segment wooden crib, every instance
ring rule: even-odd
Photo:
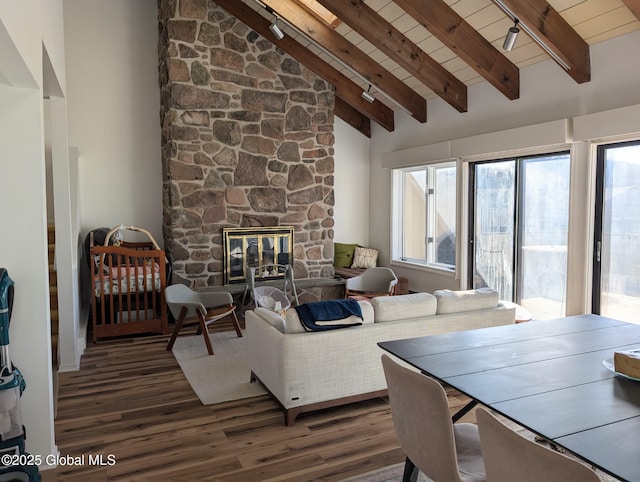
[[[90,243],[91,260],[93,268],[91,288],[92,296],[93,338],[94,342],[101,338],[156,332],[168,334],[167,314],[164,293],[167,281],[167,268],[165,254],[148,231],[131,226],[119,226],[108,232],[103,246],[95,246],[92,239]],[[150,240],[141,242],[113,241],[112,237],[125,230],[137,231],[147,235]]]

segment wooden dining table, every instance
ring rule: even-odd
[[[601,316],[592,314],[429,336],[378,343],[381,348],[430,376],[466,394],[472,401],[453,418],[457,420],[479,403],[489,408],[610,475],[623,480],[640,481],[640,381],[615,373],[611,365],[615,351],[640,348],[640,326]]]

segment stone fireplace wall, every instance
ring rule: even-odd
[[[222,227],[294,226],[294,271],[296,279],[333,276],[333,210],[334,200],[333,117],[334,95],[332,86],[222,9],[212,0],[158,0],[160,37],[159,57],[164,185],[163,228],[166,249],[174,262],[173,281],[186,283],[196,288],[223,285]]]

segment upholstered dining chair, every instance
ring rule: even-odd
[[[398,281],[394,271],[387,267],[372,267],[365,269],[360,275],[346,279],[345,290],[345,297],[348,298],[353,296],[370,298],[378,296],[385,296],[394,295]]]
[[[484,481],[485,477],[479,437],[476,425],[469,423],[452,423],[446,392],[436,380],[400,365],[387,355],[382,355],[382,363],[388,387],[388,393],[394,427],[403,452],[416,468],[432,480],[439,481]],[[410,476],[405,473],[405,481]]]
[[[238,337],[243,337],[236,314],[232,296],[227,292],[196,292],[181,283],[165,287],[165,300],[176,322],[173,332],[167,346],[168,352],[172,349],[178,334],[185,323],[193,320],[199,323],[198,334],[202,333],[209,355],[214,355],[209,337],[208,327],[211,323],[231,315],[234,327]]]
[[[560,453],[539,444],[522,436],[508,427],[491,413],[483,407],[479,407],[475,412],[478,425],[487,478],[487,482],[528,482],[551,481],[576,482],[600,482],[600,477],[591,469],[585,465]]]

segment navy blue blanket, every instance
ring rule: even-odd
[[[360,306],[356,300],[326,300],[324,301],[305,303],[295,307],[296,311],[305,330],[310,331],[322,331],[332,329],[343,328],[351,326],[361,325],[362,321],[343,320],[354,315],[362,320],[362,312]]]

